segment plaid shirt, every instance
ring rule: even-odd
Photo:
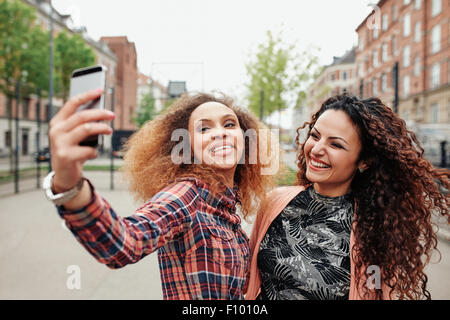
[[[94,196],[90,203],[85,207],[75,211],[66,211],[63,206],[58,207],[58,212],[77,239],[98,261],[112,268],[120,268],[130,263],[134,263],[158,249],[158,256],[164,299],[243,299],[244,286],[249,266],[250,253],[248,239],[240,224],[241,220],[236,211],[237,189],[228,189],[216,198],[211,194],[207,184],[195,178],[181,178],[156,194],[145,204],[136,210],[134,215],[125,218],[119,217],[105,200],[91,186]]]

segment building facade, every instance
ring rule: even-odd
[[[129,42],[126,36],[118,36],[116,37],[101,37],[100,41],[106,43],[118,58],[118,61],[115,72],[115,92],[114,109],[116,116],[114,123],[114,129],[117,130],[133,131],[137,129],[137,125],[132,121],[136,111],[137,103],[138,72],[137,63],[137,56],[134,42]]]
[[[377,96],[401,116],[420,139],[425,149],[425,155],[435,164],[439,163],[442,147],[449,158],[448,143],[450,133],[450,2],[445,0],[383,0],[378,2],[373,13],[367,17],[357,28],[358,42],[356,53],[356,72],[360,97]]]
[[[155,102],[155,108],[157,112],[160,112],[163,108],[168,98],[168,92],[167,88],[157,81],[146,75],[142,73],[139,73],[138,82],[138,94],[137,101],[138,109],[141,104],[142,99],[146,94],[147,96],[151,90],[152,96]]]

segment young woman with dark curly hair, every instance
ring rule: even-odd
[[[79,142],[93,134],[111,134],[112,130],[107,124],[99,121],[111,121],[115,116],[107,110],[89,110],[74,112],[80,105],[96,98],[101,94],[101,90],[89,92],[69,100],[52,120],[49,132],[54,173],[51,184],[52,193],[62,194],[79,184],[79,191],[63,203],[57,203],[58,212],[77,239],[98,261],[112,268],[120,268],[128,264],[137,262],[147,255],[157,250],[162,282],[163,299],[243,299],[243,290],[249,265],[250,254],[248,239],[241,227],[241,219],[235,207],[238,203],[244,217],[255,211],[255,204],[263,198],[271,185],[271,175],[260,175],[262,168],[272,165],[267,157],[264,166],[252,153],[252,143],[258,143],[264,139],[258,139],[259,130],[263,128],[258,119],[237,106],[228,98],[219,98],[208,94],[186,95],[179,99],[163,114],[148,122],[130,138],[126,145],[123,171],[130,184],[131,192],[145,203],[127,218],[119,217],[105,200],[96,192],[92,183],[82,177],[83,162],[97,155],[95,148],[79,146]],[[245,133],[251,129],[256,139],[246,139]],[[187,141],[180,141],[187,132]]]
[[[362,99],[346,96],[338,96],[327,99],[312,117],[310,122],[297,129],[298,163],[297,186],[276,189],[269,195],[259,211],[250,240],[250,246],[253,253],[246,299],[415,299],[430,298],[424,269],[438,243],[431,222],[431,214],[439,214],[449,219],[448,196],[439,192],[438,181],[447,189],[449,188],[449,171],[435,169],[423,156],[423,151],[413,132],[407,130],[405,122],[377,98]],[[300,142],[300,131],[308,124],[306,141]]]

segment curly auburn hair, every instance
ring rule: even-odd
[[[225,95],[218,97],[211,94],[200,93],[192,96],[185,94],[177,100],[165,112],[143,125],[137,132],[133,134],[124,146],[124,164],[121,170],[124,174],[124,178],[128,181],[130,191],[134,195],[136,200],[146,201],[163,188],[181,177],[193,177],[201,180],[209,185],[213,194],[217,194],[223,187],[224,177],[210,166],[194,163],[192,154],[190,163],[175,164],[172,160],[171,153],[173,149],[178,142],[171,139],[172,133],[177,129],[188,129],[188,124],[191,113],[199,106],[207,102],[217,102],[225,105],[234,111],[238,119],[240,127],[244,132],[249,129],[254,129],[259,149],[262,140],[258,130],[266,128],[254,115],[237,106],[233,105],[233,100]],[[245,149],[245,162],[239,160],[234,177],[234,183],[238,188],[238,196],[242,213],[245,218],[256,212],[257,203],[263,200],[267,191],[273,186],[273,178],[269,175],[260,175],[261,169],[271,164],[266,163],[262,164],[258,155],[257,164],[252,164],[249,160],[251,147],[249,139],[244,137]],[[270,139],[264,142],[270,143]]]
[[[431,220],[432,213],[441,214],[450,222],[448,195],[440,192],[438,183],[449,190],[449,169],[436,169],[423,156],[424,151],[414,133],[408,130],[404,121],[400,118],[378,98],[359,99],[345,95],[340,95],[327,99],[317,112],[312,115],[312,119],[297,129],[298,166],[297,181],[299,185],[312,184],[306,177],[306,165],[304,145],[300,140],[300,130],[308,126],[307,138],[319,117],[328,109],[344,111],[356,126],[362,146],[358,161],[366,161],[370,167],[362,173],[357,171],[351,185],[357,207],[354,224],[355,245],[352,249],[357,274],[362,274],[366,266],[375,265],[380,266],[382,279],[390,288],[390,298],[393,294],[400,299],[431,299],[431,294],[426,288],[428,278],[424,272],[424,268],[430,261],[433,250],[437,250],[437,240]],[[382,290],[376,290],[376,299],[382,299]],[[366,284],[362,286],[365,298],[369,295]],[[356,280],[359,288],[360,278]]]

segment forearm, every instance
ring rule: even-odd
[[[68,210],[72,210],[74,211],[82,208],[88,205],[91,200],[92,200],[93,194],[88,182],[84,179],[83,184],[81,189],[75,197],[68,201],[63,204],[64,208]],[[58,187],[57,185],[53,184],[52,189],[55,194],[60,193],[66,191]]]
[[[80,208],[78,206],[81,202],[75,204],[76,209],[70,209],[66,205],[58,207],[58,212],[77,239],[98,261],[107,265],[112,268],[119,268],[138,261],[146,255],[154,251],[175,236],[185,226],[180,219],[167,211],[165,202],[157,203],[149,203],[137,211],[135,215],[125,218],[120,217],[116,214],[107,201],[96,192],[89,182],[85,181],[90,196],[86,205]]]

